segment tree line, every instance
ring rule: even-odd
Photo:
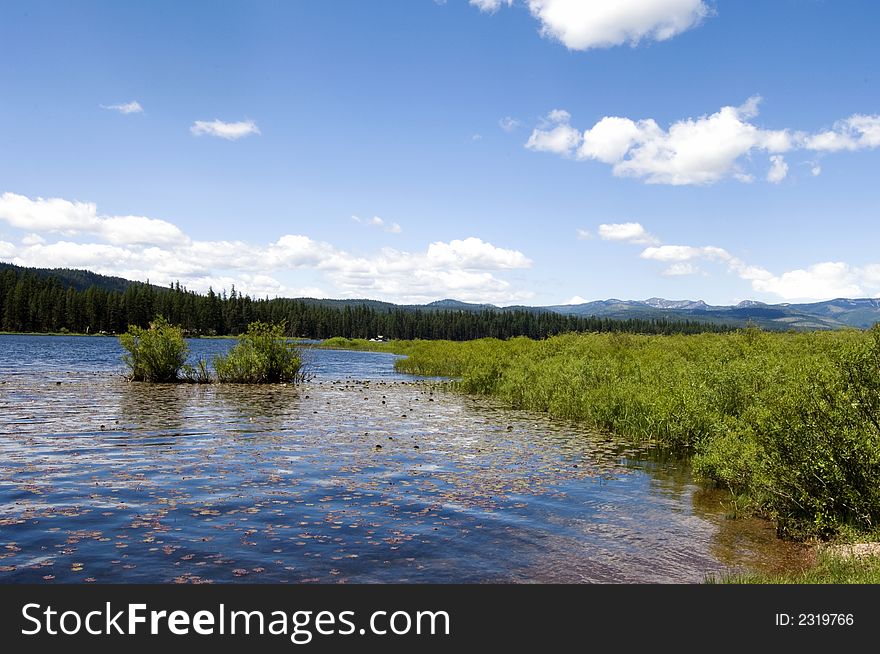
[[[125,332],[130,324],[145,328],[159,314],[191,336],[236,335],[243,333],[250,322],[285,323],[289,336],[319,339],[340,336],[348,338],[441,339],[460,341],[486,337],[506,338],[524,336],[538,339],[566,332],[622,332],[652,334],[684,334],[731,331],[732,327],[705,322],[636,318],[623,320],[565,315],[549,312],[517,310],[410,309],[359,305],[329,306],[316,301],[289,298],[259,299],[237,292],[233,286],[229,293],[210,290],[203,294],[187,290],[178,283],[165,288],[133,281],[125,290],[109,289],[94,285],[81,289],[65,284],[58,277],[37,274],[17,266],[0,270],[0,332],[56,332],[117,334]]]

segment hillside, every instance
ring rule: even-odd
[[[40,268],[22,267],[0,261],[0,273],[6,270],[13,270],[19,272],[26,272],[49,278],[55,278],[66,288],[72,288],[78,291],[83,291],[91,287],[95,287],[107,291],[123,292],[130,286],[137,282],[119,277],[103,275],[86,270],[62,268]]]

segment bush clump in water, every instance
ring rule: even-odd
[[[162,316],[158,316],[146,329],[130,324],[126,333],[119,336],[120,343],[128,353],[123,355],[123,360],[129,369],[128,378],[133,381],[156,382],[175,382],[181,380],[181,372],[184,368],[188,353],[188,348],[180,327],[172,325]]]
[[[215,355],[213,362],[218,381],[229,383],[263,384],[268,383],[295,383],[304,381],[304,377],[301,353],[299,348],[285,337],[285,323],[273,324],[258,321],[249,324],[246,333],[241,335],[237,344],[225,355]]]

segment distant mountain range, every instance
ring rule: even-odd
[[[735,326],[751,323],[766,329],[781,330],[825,330],[849,327],[868,328],[880,321],[880,298],[851,299],[843,298],[813,303],[793,304],[789,303],[769,304],[749,299],[732,306],[710,305],[700,300],[669,300],[655,297],[644,300],[631,300],[609,299],[571,305],[558,305],[539,307],[516,306],[500,308],[484,304],[473,304],[450,300],[443,300],[424,305],[430,308],[482,311],[486,309],[550,311],[566,315],[592,316],[616,319],[639,318],[645,319],[662,318],[670,320],[686,320],[724,324]]]
[[[841,298],[820,302],[796,304],[787,303],[771,304],[748,300],[732,306],[720,306],[710,305],[700,300],[669,300],[655,297],[644,300],[626,300],[614,299],[600,300],[579,304],[536,307],[523,305],[500,307],[490,304],[467,303],[452,299],[445,299],[422,305],[402,305],[370,299],[335,299],[295,298],[305,302],[335,307],[364,305],[377,310],[417,310],[483,311],[492,310],[503,312],[517,310],[540,312],[553,312],[565,315],[590,316],[624,320],[630,318],[649,319],[686,320],[739,326],[751,323],[766,329],[779,330],[795,329],[800,331],[837,329],[846,327],[867,328],[880,321],[880,298],[849,299]],[[0,272],[9,269],[56,277],[63,285],[82,290],[91,286],[97,286],[109,291],[123,291],[134,282],[123,278],[106,276],[84,270],[24,268],[0,261]]]
[[[614,318],[641,317],[664,317],[677,320],[694,320],[739,325],[751,322],[763,328],[781,330],[793,329],[800,330],[836,329],[846,327],[868,328],[880,320],[880,299],[851,299],[841,298],[821,302],[798,304],[785,303],[769,304],[751,300],[744,301],[732,306],[711,306],[702,301],[672,301],[659,298],[651,298],[643,301],[621,300],[613,299],[582,304],[546,307],[551,310],[566,314],[587,315]]]

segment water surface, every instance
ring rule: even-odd
[[[725,519],[724,494],[698,489],[681,462],[572,425],[498,407],[494,402],[455,395],[393,370],[393,354],[319,350],[306,352],[314,380],[301,386],[179,385],[129,383],[122,378],[118,341],[104,337],[0,336],[0,582],[419,582],[700,582],[709,574],[732,570],[780,570],[804,564],[806,550],[778,540],[766,522]],[[235,341],[203,338],[189,343],[194,358],[226,350]]]

